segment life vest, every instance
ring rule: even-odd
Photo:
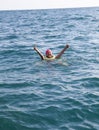
[[[54,56],[50,58],[49,58],[45,56],[44,55],[44,60],[46,60],[50,61],[55,59],[55,56]]]

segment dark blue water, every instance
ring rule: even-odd
[[[9,11],[0,11],[0,130],[99,130],[99,8],[80,8],[76,9],[63,9],[43,10]],[[37,54],[33,49],[34,44],[36,44],[43,54],[47,48],[51,48],[54,54],[59,53],[67,43],[70,45],[70,48],[65,52],[60,60],[55,61],[51,62],[41,61],[40,57]]]

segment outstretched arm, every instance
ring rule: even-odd
[[[43,55],[36,46],[34,46],[34,50],[38,53],[42,60],[44,60],[44,56]]]
[[[60,58],[66,49],[69,48],[69,45],[66,45],[60,53],[55,57],[56,59]]]

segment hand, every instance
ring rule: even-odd
[[[66,48],[69,48],[69,45],[67,43]]]
[[[34,50],[37,50],[37,48],[35,44],[34,46]]]

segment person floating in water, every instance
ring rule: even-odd
[[[65,50],[67,50],[68,47],[69,49],[69,45],[66,45],[61,51],[60,53],[55,56],[56,55],[53,55],[52,51],[49,49],[46,50],[45,57],[36,46],[34,46],[34,50],[38,53],[42,60],[50,60],[59,59],[61,57]]]

